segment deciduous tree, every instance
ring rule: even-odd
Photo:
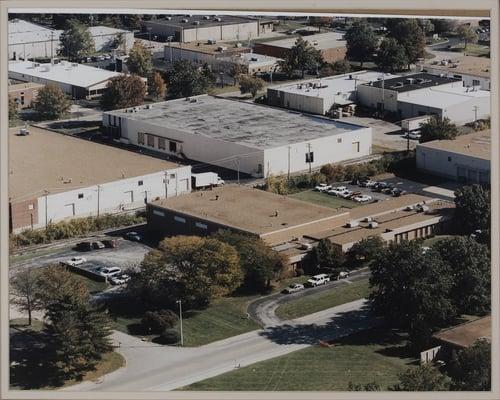
[[[455,139],[458,133],[458,129],[456,125],[450,121],[447,117],[441,118],[437,116],[433,116],[428,122],[421,124],[420,128],[421,134],[420,143],[423,143],[435,140],[448,140]]]
[[[459,226],[464,234],[469,234],[474,233],[476,230],[489,231],[491,224],[491,194],[489,189],[476,184],[475,185],[465,186],[455,191],[455,203],[456,207],[455,212],[455,219],[459,222]]]
[[[478,340],[472,347],[460,351],[452,356],[448,373],[452,379],[452,390],[471,391],[491,391],[491,344],[486,340]]]
[[[16,305],[21,312],[28,312],[28,324],[31,325],[32,321],[32,312],[42,308],[42,304],[40,300],[40,290],[38,278],[39,272],[31,268],[26,268],[15,275],[10,281],[10,286],[12,297],[10,303]]]
[[[101,98],[101,107],[105,110],[110,110],[137,106],[143,104],[146,91],[146,85],[140,77],[133,75],[127,76],[126,74],[121,76],[115,77],[110,80]]]
[[[49,84],[39,90],[36,100],[34,103],[34,109],[37,111],[40,118],[45,120],[56,119],[63,117],[67,114],[71,107],[72,103],[63,91],[58,86],[51,84]]]
[[[417,368],[412,368],[399,375],[399,382],[390,390],[397,391],[447,391],[450,387],[450,379],[433,366],[426,364],[418,366]]]
[[[470,43],[476,43],[478,40],[478,36],[477,34],[471,26],[467,24],[463,24],[457,27],[457,34],[460,39],[464,41],[464,49],[467,49],[467,45]]]
[[[151,51],[147,48],[140,42],[136,41],[133,46],[129,53],[129,56],[126,62],[129,72],[144,77],[148,77],[152,74],[153,68],[152,55]]]
[[[405,50],[407,67],[410,69],[411,65],[417,62],[419,58],[424,57],[425,51],[425,36],[416,19],[404,19],[397,23],[390,29],[389,36],[395,39]]]
[[[329,239],[321,239],[318,244],[314,249],[314,257],[316,262],[321,269],[331,270],[333,274],[334,272],[339,272],[339,271],[345,260],[344,256],[341,249],[333,244]]]
[[[347,51],[347,59],[354,61],[359,61],[362,68],[364,62],[370,59],[377,47],[378,39],[370,25],[363,20],[356,20],[346,32],[345,36]]]
[[[408,64],[407,59],[405,48],[397,42],[397,40],[393,38],[385,38],[381,43],[379,48],[377,52],[377,57],[376,62],[379,67],[383,69],[391,72],[401,70]]]
[[[385,246],[383,239],[379,236],[371,236],[373,237],[364,238],[358,242],[357,242],[350,248],[348,252],[348,256],[351,262],[355,263],[364,262],[370,262],[378,256],[383,250]]]
[[[253,99],[257,94],[261,90],[265,87],[265,82],[261,78],[248,75],[244,74],[240,74],[237,78],[239,84],[240,92],[243,94],[250,93]]]
[[[319,68],[323,62],[321,53],[308,42],[301,37],[299,37],[296,41],[294,45],[287,54],[284,59],[279,65],[283,71],[289,74],[296,70],[300,70],[302,78],[304,79],[305,71]]]
[[[8,116],[9,120],[14,120],[18,118],[19,116],[19,106],[15,98],[13,97],[9,97],[8,108]]]
[[[61,35],[59,39],[60,39],[61,46],[59,50],[59,54],[68,58],[73,61],[77,61],[83,57],[87,57],[95,52],[95,45],[94,40],[87,26],[79,21],[74,19],[67,21],[67,27]]]
[[[164,80],[160,74],[161,73],[155,72],[148,79],[148,91],[149,95],[154,96],[157,100],[160,98],[164,98],[166,91],[166,85]]]
[[[173,63],[173,67],[168,76],[168,82],[169,94],[174,98],[194,96],[206,93],[213,86],[215,79],[207,65],[200,68],[188,60],[180,60]]]

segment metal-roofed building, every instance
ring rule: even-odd
[[[233,41],[237,40],[246,41],[258,37],[260,30],[260,24],[258,19],[249,18],[240,16],[224,15],[176,15],[168,16],[162,19],[157,19],[143,22],[145,30],[165,41],[170,36],[174,42],[182,42],[205,41],[209,40],[218,41]]]
[[[453,140],[439,140],[418,144],[416,150],[416,156],[417,168],[424,172],[465,183],[475,183],[490,184],[491,136],[491,132],[488,130],[460,136]]]
[[[55,63],[39,63],[27,61],[9,62],[9,78],[27,82],[32,82],[44,84],[53,84],[59,86],[63,92],[77,99],[99,96],[105,89],[110,79],[122,75],[115,72],[71,62],[62,61]]]
[[[129,52],[133,45],[135,40],[134,37],[134,33],[131,31],[104,26],[90,26],[88,29],[94,40],[95,46],[95,50],[99,52],[102,51],[110,51],[115,48],[114,44],[116,39],[121,35],[123,39],[123,45],[117,50],[119,50],[125,53]]]
[[[151,105],[107,112],[103,113],[103,125],[106,132],[116,140],[143,147],[172,156],[184,158],[239,171],[257,177],[264,177],[300,171],[318,167],[324,164],[362,157],[370,154],[372,142],[371,128],[361,126],[315,116],[282,110],[251,103],[204,95],[186,99],[181,99],[157,103]]]
[[[33,127],[30,127],[30,134],[22,137],[15,128],[9,129],[9,190],[10,224],[11,230],[16,231],[28,228],[41,228],[50,223],[72,218],[101,215],[107,213],[114,213],[146,206],[144,201],[188,193],[191,189],[191,166],[184,166],[147,156]]]

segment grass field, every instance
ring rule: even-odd
[[[329,195],[312,190],[307,190],[290,195],[290,197],[300,200],[316,204],[322,206],[333,208],[338,208],[342,207],[349,208],[353,208],[359,206],[360,204],[353,201],[344,199],[339,197]]]
[[[383,391],[396,383],[398,374],[417,365],[418,360],[408,356],[405,346],[405,339],[392,333],[377,329],[373,329],[344,338],[329,347],[314,346],[279,357],[255,364],[209,379],[193,384],[179,390],[193,390],[208,391],[212,390],[229,391],[233,390],[258,391],[291,391],[295,390],[330,391],[338,391],[347,390],[349,382],[356,384],[364,384],[376,381]]]
[[[468,54],[466,55],[475,56],[487,56],[490,52],[490,48],[489,46],[481,45],[473,43],[468,43],[466,50],[463,45],[464,44],[462,44],[458,46],[454,46],[451,51],[458,52],[462,52]]]
[[[282,319],[293,319],[332,307],[362,298],[367,297],[370,292],[368,278],[363,280],[355,281],[349,284],[347,283],[334,289],[316,294],[303,297],[291,302],[279,306],[275,314]]]

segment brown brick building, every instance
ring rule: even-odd
[[[31,108],[33,105],[33,103],[36,99],[39,90],[45,86],[42,84],[31,82],[26,82],[10,81],[8,88],[8,97],[16,99],[20,109]]]

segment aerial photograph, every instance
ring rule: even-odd
[[[218,391],[427,391],[491,391],[491,244],[490,19],[364,15],[289,15],[210,11],[102,14],[98,9],[79,14],[43,12],[8,13],[9,387],[10,391],[119,392]]]

